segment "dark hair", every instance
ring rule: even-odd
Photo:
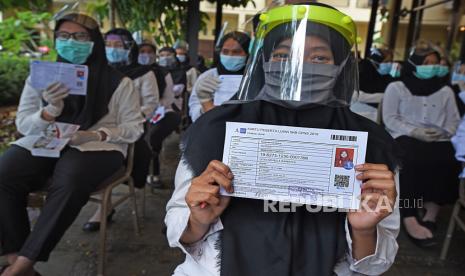
[[[217,50],[219,52],[223,46],[225,42],[229,39],[232,39],[238,42],[243,50],[248,54],[248,52],[250,41],[250,36],[243,32],[237,31],[232,31],[234,32],[230,32],[223,36],[221,40],[220,41],[219,46]]]
[[[171,47],[165,46],[166,47],[162,47],[159,51],[160,52],[169,52],[175,55],[176,55],[176,53],[175,49]]]
[[[157,50],[155,45],[150,43],[145,42],[145,43],[140,44],[139,46],[139,50],[143,47],[150,47],[156,55]]]

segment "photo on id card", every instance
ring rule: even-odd
[[[332,180],[332,189],[334,190],[352,192],[355,179],[355,168],[354,160],[357,160],[357,148],[348,146],[341,147],[337,145],[333,151],[333,163],[331,176]]]

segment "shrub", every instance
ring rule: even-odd
[[[24,57],[18,57],[14,56],[10,57],[4,55],[0,57],[0,106],[17,105],[26,79],[29,73],[29,59]]]

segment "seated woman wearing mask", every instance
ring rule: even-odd
[[[372,48],[371,51],[370,56],[359,62],[359,76],[360,90],[366,93],[384,93],[387,86],[390,83],[397,80],[400,76],[400,66],[397,64],[392,62],[393,58],[393,54],[391,50],[387,49]],[[393,66],[397,66],[394,69]]]
[[[165,110],[165,114],[163,118],[155,124],[149,124],[147,131],[146,138],[151,149],[153,163],[153,175],[150,175],[147,184],[153,188],[162,188],[163,184],[160,178],[160,170],[159,153],[161,152],[164,139],[170,135],[179,126],[181,119],[179,113],[174,111],[172,107],[175,99],[173,79],[171,74],[166,67],[159,66],[155,63],[156,53],[156,47],[152,44],[144,43],[139,46],[140,51],[138,60],[140,64],[149,65],[156,74],[158,85],[160,92],[160,106],[163,106]]]
[[[174,275],[244,275],[350,275],[355,272],[371,275],[383,274],[392,264],[398,248],[396,238],[399,228],[399,212],[394,206],[397,197],[393,171],[397,167],[393,152],[393,140],[384,129],[372,122],[351,112],[348,107],[356,84],[356,59],[351,52],[356,36],[355,25],[351,18],[331,7],[317,3],[305,5],[291,5],[274,8],[261,15],[251,61],[248,66],[238,94],[238,100],[215,108],[196,121],[186,133],[183,155],[176,174],[174,193],[167,206],[166,222],[169,245],[181,248],[186,255],[186,261],[175,270]],[[369,132],[366,164],[356,164],[357,178],[365,182],[362,186],[362,200],[369,200],[369,207],[379,199],[389,202],[391,211],[383,212],[373,211],[363,207],[359,211],[339,212],[309,212],[302,208],[296,208],[295,212],[264,212],[264,201],[219,195],[219,185],[228,192],[235,190],[232,181],[234,176],[229,167],[221,162],[224,145],[226,121],[303,127],[365,131]]]
[[[402,159],[402,168],[400,172],[401,197],[404,203],[402,210],[403,223],[410,239],[417,245],[423,247],[433,246],[437,241],[433,238],[436,227],[435,221],[441,204],[454,202],[458,194],[458,181],[457,176],[460,170],[460,165],[454,160],[454,152],[450,139],[455,132],[460,120],[453,92],[446,84],[438,74],[439,54],[428,43],[421,43],[412,49],[411,53],[404,65],[401,80],[390,84],[386,90],[383,102],[383,120],[387,129],[396,140],[403,152]],[[426,210],[425,214],[421,217],[418,211],[423,205]]]
[[[188,46],[186,42],[181,40],[178,40],[175,44],[173,48],[175,49],[176,53],[176,57],[179,61],[182,69],[186,72],[186,76],[187,80],[186,85],[186,90],[190,96],[194,85],[198,77],[198,70],[190,64],[190,60],[188,54]]]
[[[79,213],[96,187],[118,170],[123,164],[129,143],[135,142],[143,133],[142,118],[140,111],[139,98],[131,80],[109,66],[106,58],[104,42],[97,23],[93,18],[80,14],[68,14],[58,20],[55,29],[55,45],[60,62],[87,65],[89,70],[86,96],[68,95],[69,89],[60,83],[53,84],[43,91],[38,91],[31,86],[30,79],[26,81],[18,109],[16,122],[18,129],[26,138],[20,139],[0,157],[0,254],[5,255],[10,265],[1,275],[5,276],[16,275],[37,275],[33,268],[35,262],[48,260],[50,254]],[[69,144],[61,153],[59,158],[34,157],[26,148],[25,139],[30,135],[40,135],[56,122],[62,122],[80,125],[80,129],[72,138]],[[44,188],[49,178],[51,185],[47,187],[48,195],[38,220],[31,231],[26,210],[28,193]]]
[[[227,34],[223,37],[219,45],[220,45],[219,61],[216,67],[209,70],[200,75],[194,87],[189,100],[189,111],[192,121],[196,121],[202,114],[214,108],[214,101],[215,93],[219,87],[220,81],[218,76],[223,75],[243,75],[248,55],[248,51],[250,42],[250,38],[247,34],[236,31]],[[231,87],[234,93],[238,90],[238,87]]]
[[[174,103],[172,107],[176,112],[181,113],[183,110],[183,95],[186,91],[187,87],[187,77],[186,72],[177,58],[175,49],[168,47],[164,47],[159,50],[159,56],[158,65],[170,73],[174,83],[173,90],[175,97]]]
[[[138,53],[138,47],[130,32],[128,30],[116,28],[111,30],[105,34],[106,55],[110,65],[117,70],[132,79],[136,90],[140,96],[140,104],[142,114],[146,120],[150,119],[154,111],[158,105],[159,97],[158,85],[154,73],[149,66],[142,66],[137,63]],[[135,144],[134,155],[134,162],[132,174],[135,187],[142,188],[145,186],[149,168],[151,156],[149,147],[143,135]],[[83,231],[90,232],[98,231],[100,229],[101,209],[99,203],[99,207],[95,213],[83,227]],[[108,216],[107,220],[111,221],[115,211],[114,209]]]

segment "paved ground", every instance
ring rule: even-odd
[[[141,221],[143,227],[141,236],[136,237],[133,230],[130,212],[128,207],[123,205],[117,211],[115,218],[116,223],[110,228],[108,252],[107,275],[112,276],[152,275],[159,276],[170,275],[174,268],[182,261],[183,257],[180,251],[168,247],[166,240],[161,231],[163,223],[165,205],[170,196],[174,174],[179,156],[177,135],[172,135],[165,144],[165,149],[163,155],[163,173],[162,177],[165,183],[169,184],[169,189],[157,191],[155,194],[147,193],[147,216]],[[50,261],[46,264],[37,264],[37,269],[45,276],[85,276],[96,275],[96,251],[98,247],[98,234],[84,234],[81,230],[81,226],[92,213],[95,206],[89,203],[83,210],[80,216],[67,233],[51,257]],[[465,233],[456,231],[447,260],[442,263],[438,258],[440,247],[424,250],[418,249],[407,239],[402,232],[399,238],[400,248],[395,265],[385,275],[393,276],[442,275],[452,276],[459,275],[465,275]],[[451,208],[444,208],[440,215],[439,226],[439,236],[444,237]]]

